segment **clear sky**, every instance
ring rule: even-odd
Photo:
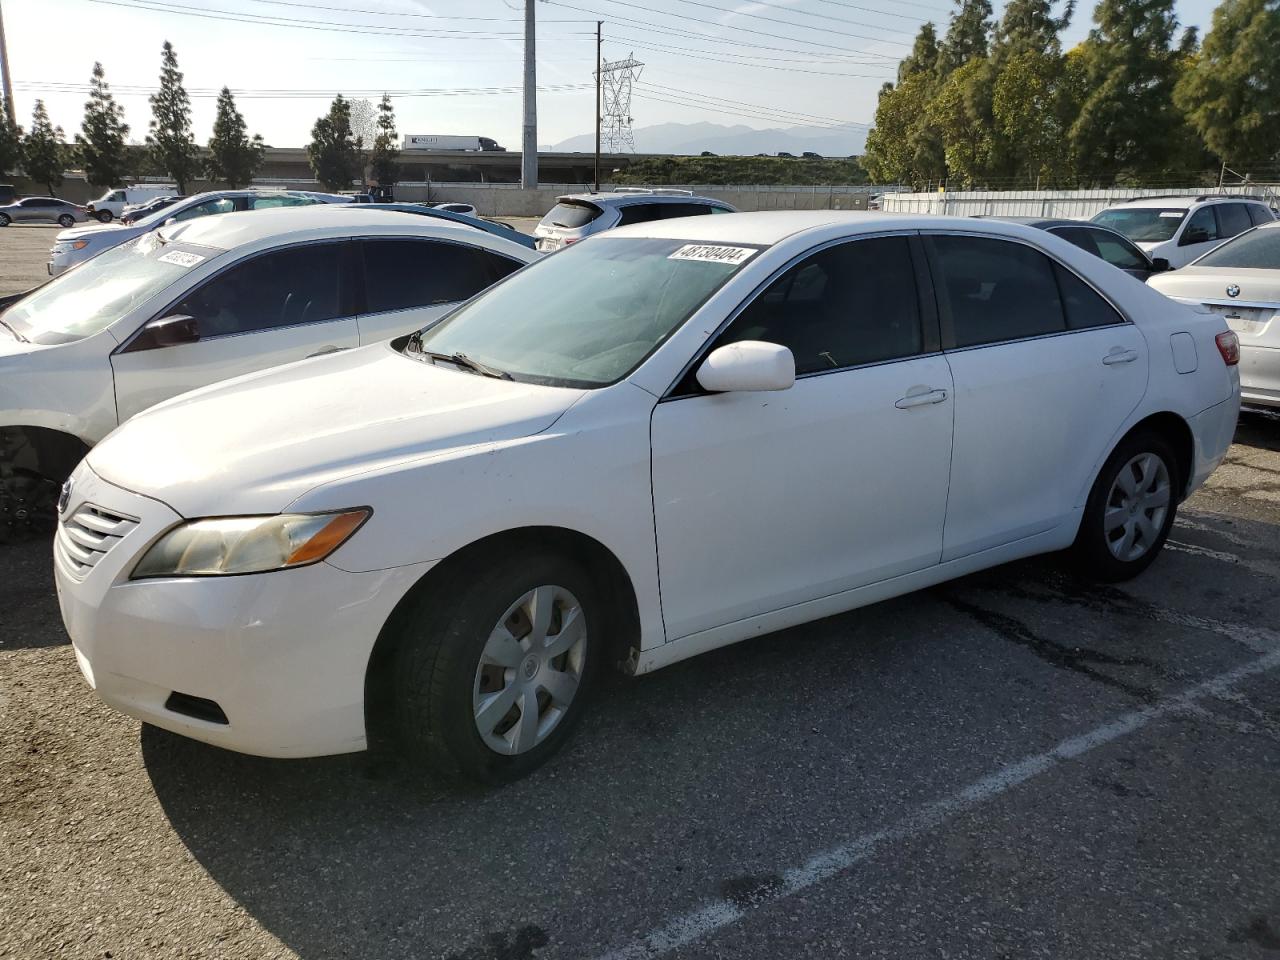
[[[215,90],[226,84],[234,90],[249,127],[275,146],[301,146],[334,93],[374,98],[389,90],[395,102],[400,133],[479,134],[520,149],[523,0],[1,0],[20,123],[27,125],[35,97],[43,97],[55,123],[73,133],[79,126],[93,61],[100,59],[139,142],[145,135],[150,112],[145,92],[156,86],[163,40],[174,43],[192,100],[195,134],[202,144],[210,136]],[[943,0],[538,0],[538,81],[540,145],[591,132],[594,114],[595,19],[604,19],[604,59],[619,60],[631,53],[646,64],[631,107],[636,127],[668,122],[738,123],[757,128],[870,122],[877,94],[924,18],[945,29],[951,4]],[[1178,0],[1181,22],[1208,29],[1213,0]],[[1092,8],[1085,2],[1064,38],[1068,47],[1086,35]]]

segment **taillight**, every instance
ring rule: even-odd
[[[1224,363],[1228,366],[1233,366],[1239,364],[1240,354],[1240,348],[1239,339],[1236,332],[1228,330],[1216,335],[1215,342]]]

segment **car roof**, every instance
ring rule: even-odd
[[[557,202],[585,202],[601,206],[614,206],[635,203],[648,203],[666,201],[712,203],[724,205],[724,201],[683,192],[659,192],[645,193],[625,192],[569,194],[557,197]]]
[[[849,235],[866,234],[882,231],[922,230],[937,231],[953,230],[1007,236],[1034,237],[1033,231],[1023,225],[994,219],[873,211],[818,210],[814,211],[774,211],[730,214],[721,216],[674,218],[620,227],[600,234],[601,240],[613,237],[644,237],[727,244],[738,243],[769,246],[795,235],[837,226],[844,227]]]
[[[1188,209],[1200,203],[1237,202],[1264,203],[1260,198],[1250,196],[1218,195],[1203,195],[1176,195],[1135,198],[1131,200],[1113,203],[1106,209],[1129,208],[1137,207],[1144,208],[1181,208]]]
[[[529,252],[518,244],[466,225],[452,223],[444,219],[385,210],[363,209],[365,205],[342,205],[314,204],[207,216],[180,222],[159,228],[165,240],[186,242],[227,250],[265,239],[280,238],[304,239],[308,236],[319,238],[350,236],[357,232],[370,234],[430,236],[473,244],[488,239],[486,246],[503,245]]]

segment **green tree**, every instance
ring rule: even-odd
[[[1065,73],[1063,58],[1053,53],[1027,50],[1007,60],[995,80],[992,103],[992,114],[999,142],[1006,151],[1005,164],[1014,176],[1027,181],[1058,180],[1068,174],[1070,169],[1066,133],[1074,117],[1075,105]]]
[[[935,28],[933,22],[926,22],[921,27],[914,41],[912,52],[899,63],[897,74],[898,83],[901,83],[908,77],[918,73],[931,73],[936,72],[940,50]]]
[[[1108,184],[1184,167],[1192,138],[1180,111],[1173,105],[1173,89],[1179,73],[1181,53],[1171,45],[1178,25],[1171,0],[1100,0],[1094,12],[1095,27],[1081,47],[1079,64],[1086,93],[1068,136],[1078,172],[1092,182]]]
[[[952,72],[928,106],[926,120],[938,134],[942,141],[948,181],[964,187],[978,186],[992,174],[996,145],[993,139],[993,123],[991,113],[993,68],[986,58],[974,58]]]
[[[209,181],[225,183],[233,189],[248,185],[261,167],[265,153],[265,146],[261,135],[248,136],[244,118],[238,110],[230,89],[224,86],[218,97],[212,136],[208,142],[209,156],[206,162],[206,173]]]
[[[42,100],[36,99],[30,129],[23,143],[24,171],[30,179],[47,187],[50,196],[56,196],[55,188],[63,182],[63,174],[66,164],[66,150],[63,143],[64,133],[61,127],[55,127],[51,122]]]
[[[371,160],[371,177],[379,186],[388,187],[394,185],[398,180],[400,175],[399,154],[399,140],[396,127],[394,108],[388,95],[384,95],[378,106],[377,131],[373,141]]]
[[[992,58],[999,69],[1007,59],[1026,52],[1061,54],[1059,33],[1068,26],[1074,11],[1074,0],[1068,0],[1062,15],[1053,17],[1051,0],[1010,0],[996,28],[991,53]]]
[[[159,90],[149,98],[153,115],[147,140],[153,165],[157,171],[173,178],[180,193],[187,193],[187,183],[194,178],[199,169],[199,152],[192,133],[190,99],[182,84],[183,74],[179,71],[175,50],[170,42],[164,41]]]
[[[23,129],[9,117],[8,104],[4,98],[0,96],[0,175],[6,175],[22,166],[22,145]]]
[[[90,98],[86,103],[81,133],[76,135],[77,153],[89,184],[101,187],[110,188],[122,182],[126,172],[126,141],[130,128],[124,121],[124,110],[115,100],[106,81],[103,65],[99,62],[94,64],[90,85]]]
[[[939,73],[944,77],[974,58],[987,57],[992,29],[992,8],[990,0],[958,0],[958,9],[952,16],[947,33],[941,45],[938,66]]]
[[[1205,144],[1223,162],[1245,164],[1272,159],[1280,155],[1280,54],[1280,5],[1274,0],[1223,0],[1213,13],[1212,25],[1200,51],[1176,85],[1173,97]],[[1186,58],[1186,43],[1181,50]]]
[[[327,114],[317,119],[312,129],[312,139],[306,148],[311,167],[317,179],[326,188],[334,191],[350,189],[351,183],[360,174],[360,159],[350,123],[350,108],[348,102],[339,93],[332,103]]]
[[[886,84],[880,93],[873,130],[869,134],[863,163],[872,181],[876,183],[905,183],[920,186],[931,180],[940,180],[947,174],[942,139],[931,124],[927,112],[937,80],[932,72],[917,71],[911,74],[895,87]]]

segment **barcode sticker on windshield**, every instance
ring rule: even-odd
[[[687,244],[670,255],[668,259],[710,262],[738,265],[744,262],[757,252],[757,249],[731,246],[696,244]]]
[[[1158,217],[1165,218],[1181,218],[1185,215],[1185,211],[1161,211]]]
[[[206,257],[199,255],[182,251],[175,250],[167,253],[158,258],[159,261],[185,267],[191,267],[202,261]]]

